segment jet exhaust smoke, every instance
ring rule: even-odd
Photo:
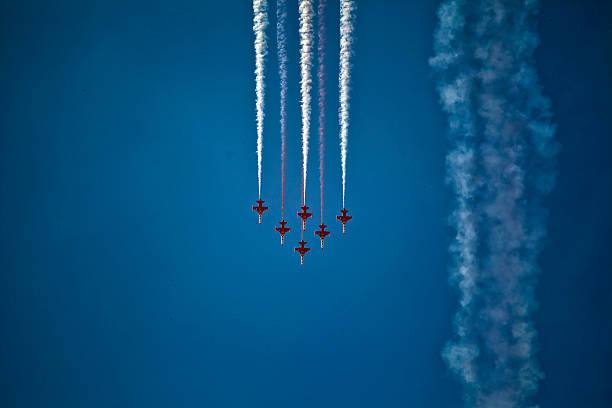
[[[325,101],[326,95],[325,72],[325,59],[326,55],[325,48],[326,39],[325,32],[325,22],[326,0],[319,0],[318,11],[318,47],[317,51],[318,61],[318,105],[319,113],[318,117],[319,145],[319,159],[320,181],[321,217],[321,222],[323,225],[324,191],[324,167],[325,145]]]
[[[287,15],[286,8],[286,0],[278,0],[276,13],[277,17],[277,53],[279,64],[280,90],[280,117],[281,139],[281,157],[282,205],[281,207],[282,219],[284,219],[285,184],[286,164],[286,148],[287,126],[287,120],[286,103],[288,86],[287,83],[287,61],[286,38],[285,28]]]
[[[350,69],[351,69],[350,59],[352,52],[354,21],[355,3],[351,0],[341,0],[340,7],[340,67],[339,80],[340,102],[339,116],[340,126],[341,164],[342,171],[343,209],[345,206],[346,174],[346,162],[348,138],[349,112]]]
[[[254,23],[253,28],[255,36],[254,49],[255,47],[255,57],[256,103],[257,137],[257,152],[258,174],[258,184],[259,198],[261,198],[262,162],[263,138],[264,112],[264,98],[265,94],[264,71],[264,67],[265,57],[267,53],[267,43],[265,31],[268,25],[267,12],[267,0],[253,0]]]
[[[312,67],[313,29],[313,8],[311,0],[299,0],[299,25],[300,43],[301,47],[300,52],[301,78],[301,100],[302,122],[302,159],[303,163],[302,196],[302,204],[305,204],[308,157],[311,108],[311,89],[312,85],[311,71]]]
[[[532,407],[538,384],[543,375],[535,358],[537,334],[531,316],[535,304],[534,293],[538,269],[536,261],[545,231],[546,213],[540,202],[554,185],[554,158],[559,147],[553,140],[555,125],[551,123],[550,102],[542,93],[533,64],[533,52],[539,41],[534,29],[538,0],[513,1],[509,0],[488,1],[445,0],[438,10],[439,23],[434,38],[435,55],[429,61],[436,74],[441,105],[448,116],[452,148],[447,157],[447,178],[456,195],[456,207],[450,219],[457,232],[450,249],[453,259],[450,280],[459,292],[459,309],[454,318],[455,335],[444,348],[441,355],[449,368],[463,382],[465,403],[474,407]]]

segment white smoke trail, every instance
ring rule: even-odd
[[[302,151],[303,169],[302,192],[302,204],[305,205],[309,141],[311,110],[311,86],[312,80],[311,71],[312,67],[313,39],[313,8],[311,0],[299,0],[299,31],[300,37],[301,91],[302,131]]]
[[[447,157],[448,175],[457,197],[457,206],[452,219],[458,234],[451,249],[455,262],[451,277],[460,294],[460,308],[454,319],[456,335],[446,346],[442,354],[448,366],[463,381],[467,405],[477,407],[530,407],[542,375],[535,357],[536,333],[530,315],[535,306],[534,292],[537,269],[536,261],[545,227],[545,212],[539,203],[554,183],[554,155],[558,149],[552,138],[556,129],[551,123],[550,103],[542,94],[533,65],[532,56],[538,40],[533,28],[537,6],[537,0],[515,1],[511,0],[481,1],[447,0],[441,5],[438,13],[440,21],[435,36],[435,56],[429,61],[439,76],[438,89],[442,105],[448,115],[453,149]]]
[[[253,28],[255,36],[255,40],[254,44],[256,61],[255,60],[256,100],[257,140],[258,187],[259,195],[261,199],[262,163],[263,137],[264,115],[264,98],[265,94],[264,71],[264,67],[265,57],[267,53],[267,43],[265,31],[268,25],[267,10],[267,0],[253,0],[254,21]]]
[[[285,184],[286,164],[286,147],[287,125],[287,117],[286,104],[288,87],[287,82],[287,60],[286,39],[285,26],[287,14],[286,9],[286,0],[277,0],[277,54],[279,62],[280,92],[280,114],[281,136],[281,171],[282,193],[281,217],[284,221]]]
[[[340,7],[340,65],[339,80],[340,102],[339,116],[340,126],[341,164],[342,171],[343,207],[344,208],[346,184],[346,162],[348,138],[349,112],[350,68],[351,69],[350,59],[352,52],[355,6],[353,0],[341,0]]]
[[[325,17],[327,4],[325,0],[319,0],[317,13],[318,17],[318,31],[317,35],[318,43],[317,53],[318,65],[317,75],[318,79],[318,104],[319,114],[318,118],[319,144],[320,196],[321,224],[323,224],[324,196],[324,171],[325,141],[326,99],[325,67],[326,49]]]

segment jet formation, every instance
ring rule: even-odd
[[[304,255],[310,251],[310,248],[306,247],[307,242],[303,240],[303,236],[306,228],[306,222],[313,214],[307,211],[311,208],[303,204],[301,208],[302,212],[297,212],[297,216],[301,219],[302,229],[301,227],[302,238],[298,243],[300,246],[293,249],[300,254],[300,264],[303,265]],[[292,229],[286,226],[288,222],[283,219],[279,222],[280,227],[275,227],[275,229],[280,235],[281,246],[284,246],[284,235]],[[346,232],[346,223],[353,218],[351,216],[347,216],[348,212],[345,208],[340,211],[341,215],[336,216],[337,220],[341,221],[342,225],[342,230],[343,236]],[[325,238],[331,233],[324,229],[328,226],[322,223],[323,224],[319,225],[320,230],[315,231],[314,234],[320,238],[321,244],[321,248],[323,251]],[[265,201],[260,199],[255,202],[259,205],[252,207],[253,211],[257,211],[259,219],[258,223],[262,224],[262,214],[269,208],[263,205]]]

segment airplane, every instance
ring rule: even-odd
[[[257,211],[259,215],[259,224],[261,224],[261,217],[264,211],[268,210],[268,207],[266,206],[262,206],[262,204],[266,201],[262,200],[257,200],[258,206],[253,206],[253,211]]]
[[[298,212],[297,215],[302,218],[302,232],[303,230],[304,232],[307,219],[313,215],[312,213],[308,213],[307,211],[309,208],[309,207],[304,205],[300,208],[304,211],[302,213]]]
[[[295,252],[299,252],[301,257],[301,265],[303,265],[303,261],[304,257],[305,254],[310,251],[310,250],[311,249],[304,246],[308,243],[303,240],[299,242],[300,246],[295,248]]]
[[[337,216],[337,219],[341,221],[343,225],[343,234],[345,234],[345,232],[346,222],[352,219],[352,216],[347,216],[348,210],[344,209],[342,210],[341,211],[342,215],[341,216]]]
[[[320,237],[321,241],[321,249],[323,249],[324,243],[324,239],[327,235],[331,234],[329,233],[331,232],[323,230],[327,227],[325,224],[322,224],[318,226],[321,228],[321,231],[315,231],[314,233]]]
[[[275,230],[279,232],[281,236],[281,246],[283,246],[284,236],[284,234],[290,231],[292,229],[284,226],[288,223],[286,221],[282,220],[281,222],[280,220],[281,227],[275,227]]]

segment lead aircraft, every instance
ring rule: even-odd
[[[303,265],[304,255],[311,250],[311,249],[304,246],[308,243],[303,240],[303,239],[299,242],[300,246],[295,248],[295,252],[299,252],[301,257],[301,265]]]

